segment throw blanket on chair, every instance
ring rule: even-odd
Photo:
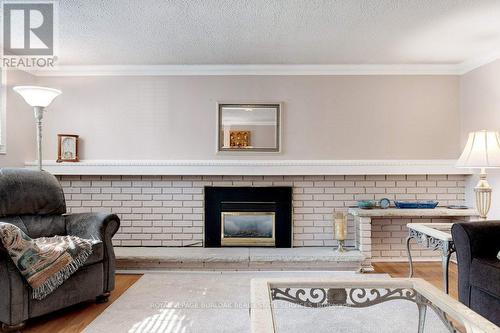
[[[32,296],[34,299],[41,300],[51,293],[83,265],[87,259],[92,253],[92,247],[93,241],[71,236],[58,236],[33,239],[28,236],[20,229],[12,224],[0,222],[0,240],[12,259],[19,271],[24,277],[33,289]]]

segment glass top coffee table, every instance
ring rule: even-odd
[[[376,279],[366,278],[344,279],[323,279],[297,278],[298,279],[253,279],[251,283],[251,333],[300,332],[357,332],[408,332],[431,333],[448,332],[487,333],[500,332],[500,328],[471,310],[422,279]]]

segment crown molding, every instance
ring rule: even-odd
[[[399,174],[471,174],[470,169],[459,169],[455,167],[456,160],[84,160],[76,163],[57,163],[53,161],[43,161],[44,170],[56,175],[192,175],[323,175],[376,175]],[[26,162],[26,168],[37,168],[36,162]]]
[[[67,66],[63,65],[52,68],[24,69],[28,73],[37,76],[59,77],[82,76],[225,76],[292,75],[296,76],[305,75],[315,76],[328,75],[336,76],[387,75],[462,75],[484,65],[500,59],[500,50],[495,50],[483,56],[475,58],[456,64],[257,64],[181,65],[81,65]]]
[[[458,71],[459,75],[463,75],[471,71],[480,67],[488,64],[500,59],[500,50],[496,50],[485,55],[484,56],[468,60],[458,65]]]
[[[452,64],[384,64],[380,65],[374,64],[361,64],[355,65],[339,65],[106,65],[84,66],[57,66],[52,69],[25,70],[36,76],[152,76],[234,76],[257,75],[458,75],[457,66]]]

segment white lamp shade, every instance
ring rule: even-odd
[[[33,107],[47,107],[52,102],[54,98],[61,94],[61,91],[56,89],[44,87],[36,86],[17,86],[12,89],[16,92],[21,95],[28,104]]]
[[[482,131],[473,132],[469,133],[468,139],[465,147],[460,157],[457,162],[456,166],[466,168],[496,168],[500,167],[500,137],[498,132],[494,131],[480,130]]]

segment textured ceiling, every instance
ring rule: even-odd
[[[101,0],[59,0],[59,65],[149,65],[172,64],[421,64],[454,64],[463,62],[496,50],[500,43],[500,0],[337,0]]]

